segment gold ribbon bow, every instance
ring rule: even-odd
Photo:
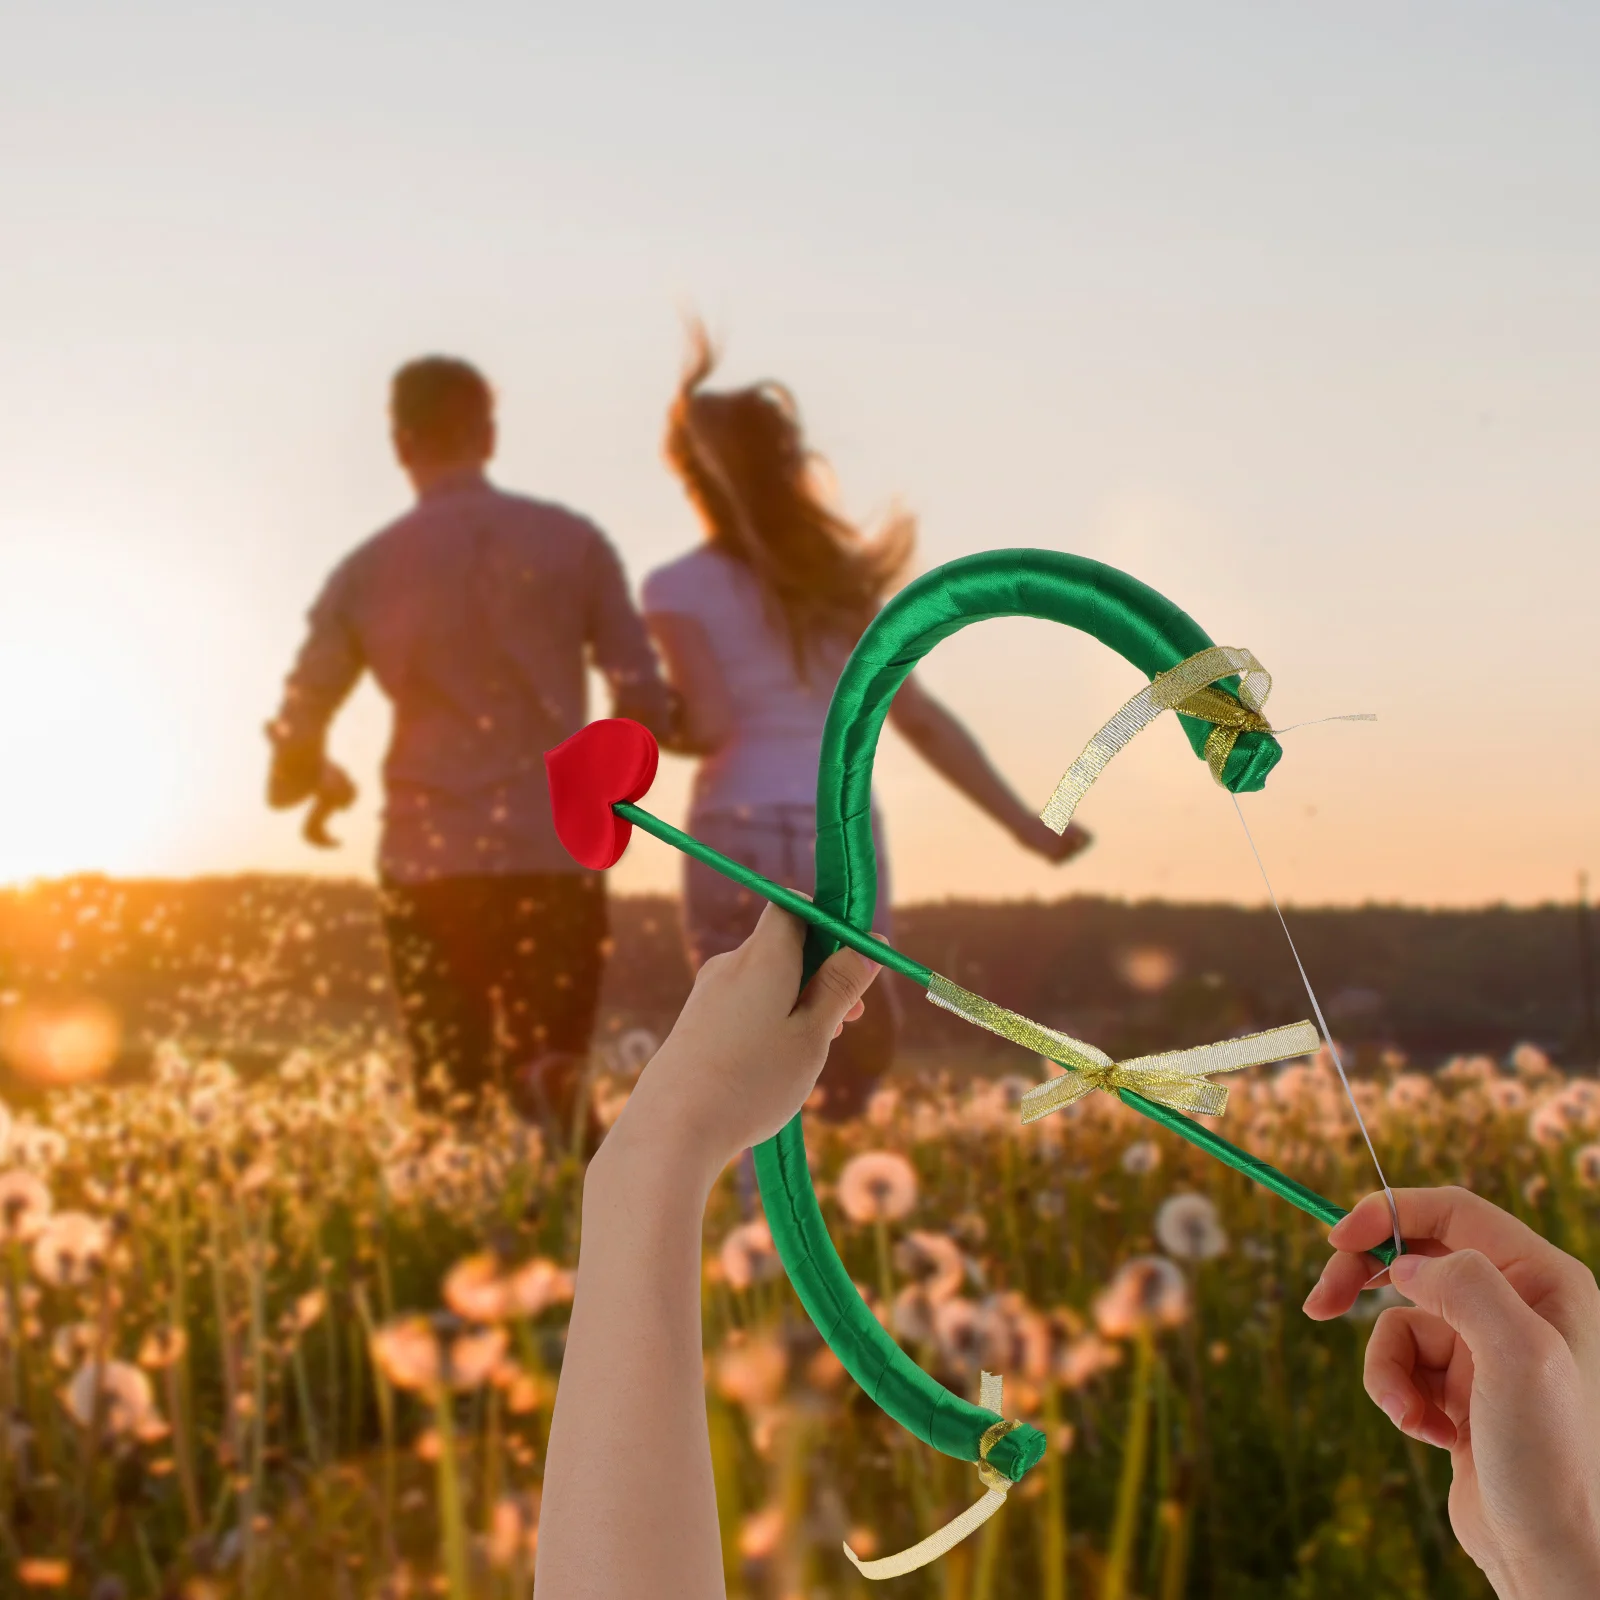
[[[1311,1022],[1302,1022],[1191,1049],[1145,1056],[1120,1063],[1108,1062],[1055,1077],[1022,1096],[1021,1117],[1025,1124],[1071,1104],[1096,1089],[1129,1089],[1178,1112],[1219,1117],[1226,1110],[1228,1088],[1208,1081],[1207,1074],[1232,1071],[1314,1053],[1321,1043],[1319,1034]]]
[[[988,1454],[999,1440],[1022,1425],[1019,1420],[999,1421],[983,1434],[977,1470],[986,1490],[984,1496],[945,1526],[917,1544],[893,1556],[864,1562],[845,1542],[844,1553],[866,1579],[881,1580],[904,1575],[931,1563],[980,1528],[1004,1503],[1012,1481],[988,1463]],[[1003,1404],[1003,1379],[986,1371],[981,1374],[979,1406],[999,1414]]]
[[[929,1001],[982,1028],[1060,1064],[1069,1070],[1022,1096],[1022,1121],[1030,1123],[1097,1090],[1129,1089],[1170,1108],[1190,1114],[1222,1115],[1227,1105],[1227,1087],[1207,1081],[1207,1074],[1226,1072],[1314,1053],[1321,1043],[1315,1025],[1306,1021],[1186,1050],[1166,1052],[1117,1062],[1091,1045],[1004,1008],[935,974],[927,987]]]
[[[1207,763],[1218,784],[1240,732],[1272,730],[1260,709],[1271,690],[1271,677],[1248,649],[1213,645],[1158,676],[1130,700],[1097,732],[1062,778],[1040,816],[1057,834],[1065,830],[1077,805],[1108,763],[1134,736],[1168,709],[1212,723],[1205,749]],[[1213,687],[1219,680],[1238,674],[1240,681],[1238,698]]]

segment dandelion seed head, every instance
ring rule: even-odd
[[[401,1318],[374,1331],[371,1342],[373,1360],[391,1385],[398,1389],[412,1391],[431,1391],[439,1384],[441,1364],[439,1341],[432,1325],[424,1316]]]
[[[63,1401],[69,1413],[80,1426],[89,1427],[95,1415],[97,1393],[102,1424],[111,1436],[127,1438],[148,1436],[151,1424],[159,1424],[152,1387],[146,1374],[137,1366],[115,1360],[102,1364],[90,1359],[75,1373],[63,1394]]]
[[[163,1326],[150,1330],[141,1343],[137,1359],[140,1366],[150,1370],[161,1370],[173,1365],[182,1358],[187,1349],[187,1336],[183,1329],[170,1326]]]
[[[1397,1077],[1390,1086],[1386,1096],[1388,1105],[1398,1111],[1407,1113],[1418,1112],[1427,1109],[1435,1098],[1433,1085],[1426,1075],[1413,1072],[1406,1072]]]
[[[1061,1352],[1057,1364],[1057,1377],[1068,1390],[1081,1388],[1099,1375],[1120,1365],[1123,1358],[1121,1347],[1091,1332],[1072,1339]]]
[[[916,1203],[918,1185],[915,1170],[903,1156],[885,1151],[871,1151],[853,1157],[841,1172],[836,1192],[842,1209],[850,1220],[860,1223],[882,1220],[897,1220],[909,1214]]]
[[[1215,1205],[1206,1196],[1190,1193],[1172,1195],[1158,1210],[1155,1229],[1157,1239],[1167,1254],[1175,1259],[1196,1261],[1212,1259],[1224,1253],[1228,1246],[1228,1237],[1220,1223]]]
[[[1553,1065],[1545,1051],[1531,1043],[1524,1042],[1518,1045],[1510,1052],[1507,1065],[1525,1083],[1540,1083],[1560,1078],[1560,1073]]]
[[[80,1287],[94,1280],[106,1266],[110,1239],[105,1222],[79,1211],[63,1211],[51,1215],[33,1241],[32,1260],[35,1273],[44,1282],[59,1287]]]
[[[1511,1080],[1500,1080],[1488,1084],[1485,1092],[1490,1105],[1497,1114],[1504,1116],[1516,1116],[1526,1111],[1529,1103],[1528,1091],[1521,1083]]]
[[[1102,1334],[1111,1338],[1128,1338],[1136,1334],[1181,1324],[1188,1315],[1188,1289],[1180,1269],[1163,1256],[1139,1256],[1125,1263],[1093,1303],[1094,1318]]]
[[[890,1313],[889,1329],[896,1339],[905,1344],[918,1345],[932,1344],[933,1335],[932,1303],[925,1288],[917,1284],[910,1284],[897,1291]]]
[[[915,1229],[896,1245],[895,1263],[903,1274],[919,1279],[930,1303],[936,1304],[953,1297],[960,1292],[966,1277],[966,1259],[957,1242],[949,1235]]]
[[[783,1508],[778,1505],[770,1505],[743,1517],[738,1536],[738,1552],[747,1561],[757,1562],[769,1559],[777,1550],[781,1542],[786,1523]]]
[[[967,1385],[982,1370],[1003,1370],[1007,1364],[1010,1347],[1010,1332],[1003,1312],[991,1303],[979,1304],[967,1299],[950,1299],[932,1307],[934,1344],[943,1366]]]
[[[0,1243],[27,1243],[32,1241],[43,1228],[51,1213],[53,1206],[51,1191],[42,1179],[33,1172],[19,1169],[0,1174]]]
[[[492,1252],[481,1252],[458,1261],[445,1276],[441,1295],[449,1309],[464,1320],[485,1323],[497,1322],[509,1314],[509,1295],[501,1274],[500,1263]]]
[[[1572,1130],[1565,1108],[1559,1100],[1548,1100],[1535,1107],[1528,1119],[1528,1136],[1536,1144],[1547,1149],[1559,1147],[1566,1141]]]
[[[1592,1143],[1581,1148],[1574,1154],[1574,1171],[1579,1184],[1587,1189],[1600,1189],[1600,1143]]]
[[[469,1390],[477,1388],[487,1382],[504,1357],[509,1340],[505,1328],[496,1326],[456,1337],[447,1343],[444,1376],[452,1390]]]
[[[788,1369],[788,1356],[782,1344],[774,1338],[763,1336],[724,1349],[717,1358],[715,1365],[715,1380],[718,1393],[749,1410],[772,1404],[783,1391]]]
[[[736,1290],[744,1291],[757,1282],[769,1280],[781,1274],[782,1268],[767,1223],[758,1219],[734,1228],[724,1240],[719,1252],[719,1259],[727,1283]]]
[[[620,1070],[629,1077],[637,1077],[658,1051],[660,1047],[660,1041],[652,1031],[646,1028],[636,1027],[627,1030],[621,1034],[616,1043],[616,1054]]]
[[[1139,1140],[1129,1145],[1123,1150],[1120,1160],[1121,1169],[1130,1175],[1143,1176],[1154,1172],[1161,1165],[1161,1150],[1153,1140]]]

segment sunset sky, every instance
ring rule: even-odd
[[[262,804],[267,720],[317,586],[339,556],[407,504],[384,434],[384,383],[401,359],[439,349],[482,364],[502,394],[500,482],[576,505],[608,529],[636,581],[697,536],[658,447],[691,305],[726,342],[728,377],[787,380],[855,515],[902,500],[921,517],[918,569],[988,546],[1033,545],[1077,551],[1129,569],[1273,671],[1275,722],[1370,710],[1381,720],[1303,729],[1248,814],[1280,891],[1295,901],[1527,902],[1572,896],[1575,872],[1600,863],[1600,9],[1557,4],[1129,5],[454,4],[84,5],[10,7],[0,47],[0,882],[78,870],[167,875],[254,869],[370,872],[385,708],[369,688],[348,707],[332,743],[365,791],[338,854],[318,855]],[[1262,889],[1231,808],[1173,726],[1157,726],[1119,760],[1082,809],[1098,845],[1067,870],[1036,865],[887,736],[880,767],[899,897],[1095,892],[1257,901]],[[923,673],[1035,803],[1140,678],[1097,642],[1035,622],[991,622],[941,647]],[[643,839],[615,875],[618,888],[669,887],[677,860]],[[681,818],[687,770],[674,762],[652,800]]]

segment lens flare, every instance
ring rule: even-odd
[[[0,1016],[0,1056],[18,1076],[40,1085],[56,1087],[88,1082],[105,1074],[116,1061],[123,1033],[116,1013],[100,1001],[84,1000],[61,1004],[24,1002]]]

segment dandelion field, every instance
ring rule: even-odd
[[[68,1087],[4,1118],[0,1168],[0,1485],[5,1592],[115,1596],[506,1597],[527,1592],[537,1537],[540,1474],[577,1254],[582,1158],[493,1106],[469,1124],[415,1110],[397,1055],[369,1049],[300,1051],[249,1075],[169,1045],[140,1083]],[[971,1078],[955,1061],[910,1061],[858,1124],[808,1129],[819,1196],[847,1265],[885,1324],[951,1385],[975,1393],[980,1367],[1005,1375],[1007,1411],[1041,1426],[1054,1447],[975,1539],[884,1592],[929,1597],[1480,1596],[1488,1591],[1449,1537],[1446,1460],[1399,1437],[1359,1391],[1360,1350],[1383,1293],[1335,1325],[1309,1324],[1298,1308],[1326,1253],[1317,1225],[1101,1095],[1023,1129],[1015,1104],[1031,1077]],[[778,1268],[745,1172],[725,1173],[707,1214],[704,1283],[707,1398],[730,1595],[766,1597],[867,1594],[839,1547],[880,1555],[910,1544],[979,1496],[975,1473],[913,1442],[863,1398],[810,1328]],[[1600,1251],[1600,1085],[1563,1075],[1530,1046],[1505,1063],[1466,1057],[1423,1075],[1393,1053],[1364,1062],[1358,1090],[1394,1182],[1461,1183],[1487,1194],[1593,1265]],[[1313,1061],[1236,1080],[1227,1134],[1346,1203],[1373,1185],[1332,1068]],[[592,1089],[603,1119],[615,1117],[651,1041],[633,1033],[598,1059]]]

